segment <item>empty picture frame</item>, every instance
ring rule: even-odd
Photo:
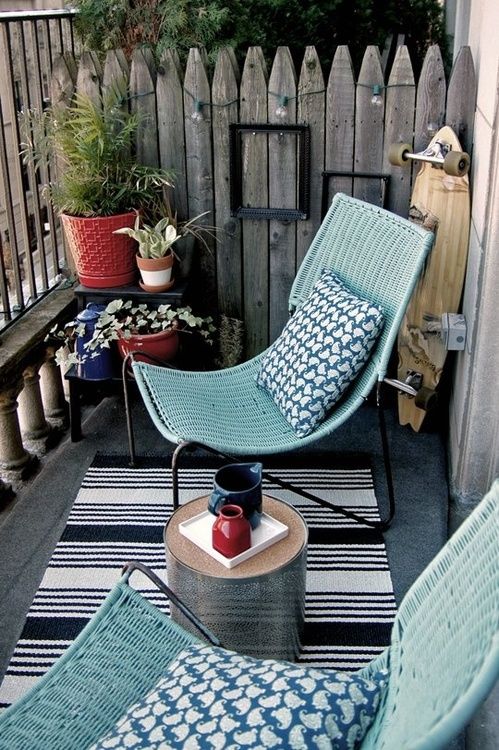
[[[230,127],[230,201],[231,215],[242,219],[256,219],[290,221],[307,219],[309,214],[310,174],[310,131],[307,125],[269,124],[246,124],[232,123]],[[276,133],[284,137],[288,136],[296,138],[297,156],[297,183],[294,187],[295,203],[296,207],[244,205],[243,138],[248,135],[258,137]],[[268,180],[268,175],[264,174],[264,179]]]

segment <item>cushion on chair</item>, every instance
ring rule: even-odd
[[[117,726],[91,749],[128,748],[158,750],[165,748],[181,748],[192,750],[199,748],[304,748],[357,748],[373,720],[386,679],[385,673],[378,673],[372,681],[341,673],[327,673],[284,662],[256,659],[218,648],[196,644],[185,649],[153,689],[118,721]]]
[[[324,418],[328,410],[336,403],[364,366],[383,326],[383,313],[379,308],[350,291],[332,271],[324,271],[308,297],[287,323],[281,334],[265,355],[256,378],[258,385],[269,392],[282,413],[298,436],[304,437],[312,432]]]

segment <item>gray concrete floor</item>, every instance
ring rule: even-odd
[[[83,426],[84,438],[72,444],[67,436],[56,451],[44,459],[43,469],[0,516],[0,676],[4,673],[23,626],[25,617],[55,546],[59,539],[82,479],[96,452],[127,454],[127,440],[123,405],[120,397],[111,397],[89,412]],[[414,434],[411,429],[399,427],[392,409],[386,412],[391,450],[397,506],[395,519],[385,538],[396,598],[398,603],[411,584],[445,542],[448,528],[448,496],[444,442],[439,432]],[[318,444],[317,449],[328,453],[359,452],[370,454],[373,465],[377,498],[383,508],[386,502],[386,491],[375,409],[367,404],[328,440]],[[133,410],[136,433],[136,447],[138,455],[166,455],[171,448],[157,433],[140,402],[134,400]],[[496,714],[497,696],[492,696],[474,723],[467,748],[491,750],[499,745]],[[460,738],[451,748],[464,748],[464,738]]]

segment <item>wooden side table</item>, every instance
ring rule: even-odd
[[[220,639],[225,648],[260,658],[273,658],[293,661],[297,658],[304,621],[306,570],[306,558],[308,531],[302,516],[290,505],[265,495],[262,506],[265,512],[288,526],[288,536],[232,569],[226,568],[179,532],[178,524],[207,509],[208,496],[187,503],[174,512],[165,528],[164,536],[167,560],[168,582],[171,588]],[[172,618],[191,632],[195,632],[189,622],[176,607],[172,606]]]

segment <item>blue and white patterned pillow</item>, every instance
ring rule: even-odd
[[[271,660],[260,660],[205,645],[192,645],[184,650],[157,684],[143,699],[130,708],[114,729],[90,749],[105,750],[124,748],[158,750],[181,748],[185,750],[237,750],[241,748],[271,748],[299,750],[335,748],[349,750],[358,746],[373,721],[386,680],[386,673],[378,672],[371,681],[341,673],[327,673],[293,664]]]
[[[279,337],[270,348],[262,361],[256,380],[258,385],[268,391],[288,422],[299,437],[304,437],[312,432],[324,418],[327,412],[338,400],[363,367],[383,327],[383,313],[378,307],[360,298],[345,286],[332,271],[324,271],[314,286],[309,296],[289,320]]]

